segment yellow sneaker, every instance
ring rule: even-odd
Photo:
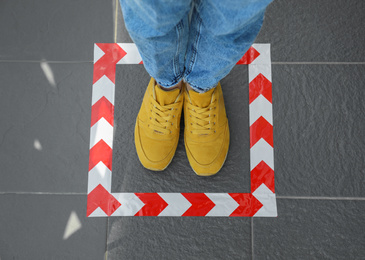
[[[222,90],[219,82],[217,86],[205,93],[198,93],[193,90],[185,90],[184,105],[185,129],[184,134],[185,146],[188,159],[192,168],[197,175],[207,176],[215,174],[221,169],[225,161],[228,152],[230,135],[229,132],[228,120],[226,114]]]
[[[180,129],[180,123],[183,101],[183,97],[182,90],[178,89],[167,91],[162,90],[156,83],[152,77],[145,93],[141,107],[136,121],[135,132],[135,144],[137,153],[140,161],[145,168],[156,171],[164,170],[170,163],[175,153],[178,142]]]

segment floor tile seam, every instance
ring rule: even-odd
[[[69,192],[65,193],[61,192],[0,192],[0,196],[3,195],[56,195],[60,196],[64,195],[71,196],[87,196],[87,193],[77,193]]]
[[[310,200],[352,200],[365,201],[365,197],[337,197],[317,196],[282,196],[276,195],[277,200],[278,199],[289,199]],[[0,192],[0,195],[79,195],[84,196],[82,195],[87,195],[87,193],[71,192],[21,192],[12,191],[8,192]]]
[[[114,19],[115,17],[114,22],[114,43],[117,43],[118,26],[118,9],[119,1],[117,0],[115,0],[115,12]]]
[[[107,223],[106,232],[106,236],[105,249],[104,260],[108,260],[108,242],[109,226],[109,219],[111,218],[107,218]]]
[[[251,259],[254,260],[254,222],[253,220],[255,219],[251,218]]]
[[[336,197],[318,196],[278,196],[277,194],[276,198],[280,200],[281,199],[291,199],[296,200],[294,199],[301,200],[337,200],[358,201],[365,201],[365,197]]]
[[[58,61],[40,60],[0,60],[0,63],[39,63],[46,62],[50,64],[71,64],[88,63],[93,63],[93,61]]]
[[[271,62],[272,65],[365,65],[365,62],[279,62],[275,61],[277,62]],[[40,60],[0,60],[0,63],[39,63],[43,62],[52,63],[66,63],[64,64],[71,63],[93,63],[93,61],[60,61]]]
[[[274,65],[365,65],[365,62],[321,62],[317,61],[309,62],[288,62],[272,61],[271,64]]]

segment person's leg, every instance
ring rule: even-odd
[[[199,175],[212,175],[218,172],[224,164],[228,152],[230,139],[228,120],[226,114],[222,89],[219,81],[227,75],[252,44],[262,25],[265,8],[271,0],[229,0],[225,1],[211,0],[195,0],[186,56],[184,79],[189,85],[185,93],[184,106],[185,126],[184,139],[188,160],[195,173]]]
[[[140,161],[145,168],[157,171],[165,169],[171,161],[175,153],[179,139],[180,127],[180,120],[183,103],[182,89],[178,85],[181,81],[184,70],[184,63],[188,33],[188,14],[190,10],[190,1],[158,0],[143,1],[139,0],[120,0],[126,26],[129,33],[140,53],[146,70],[152,77],[145,93],[136,121],[134,136],[136,150]]]
[[[191,26],[189,33],[189,38],[186,57],[184,78],[197,92],[204,92],[217,85],[220,80],[225,77],[253,43],[262,25],[265,10],[267,6],[272,0],[228,0],[224,1],[218,0],[195,0]]]
[[[191,0],[185,1],[163,0],[151,0],[147,1],[137,0],[120,0],[121,6],[126,27],[132,39],[136,45],[141,55],[145,67],[147,71],[156,81],[160,85],[167,88],[176,85],[182,78],[184,71],[184,62],[188,36],[188,14],[191,8]]]

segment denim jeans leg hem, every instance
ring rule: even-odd
[[[187,80],[186,79],[185,77],[184,79],[183,79],[185,83],[189,84],[193,89],[195,91],[199,93],[204,93],[212,89],[213,88],[214,88],[218,85],[216,84],[214,85],[209,87],[203,88],[199,87],[193,83],[191,83]]]
[[[176,78],[171,82],[173,83],[168,83],[160,82],[156,80],[157,84],[158,84],[163,87],[165,88],[169,88],[174,86],[179,83],[182,79],[182,76]]]

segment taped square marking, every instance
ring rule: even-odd
[[[254,44],[239,61],[237,64],[247,64],[249,68],[249,94],[250,142],[251,193],[111,193],[114,110],[115,73],[117,64],[142,64],[142,60],[134,43],[96,43],[94,47],[94,65],[92,97],[90,141],[87,210],[87,217],[128,216],[196,216],[277,217],[277,212],[274,179],[272,96],[270,44]]]

